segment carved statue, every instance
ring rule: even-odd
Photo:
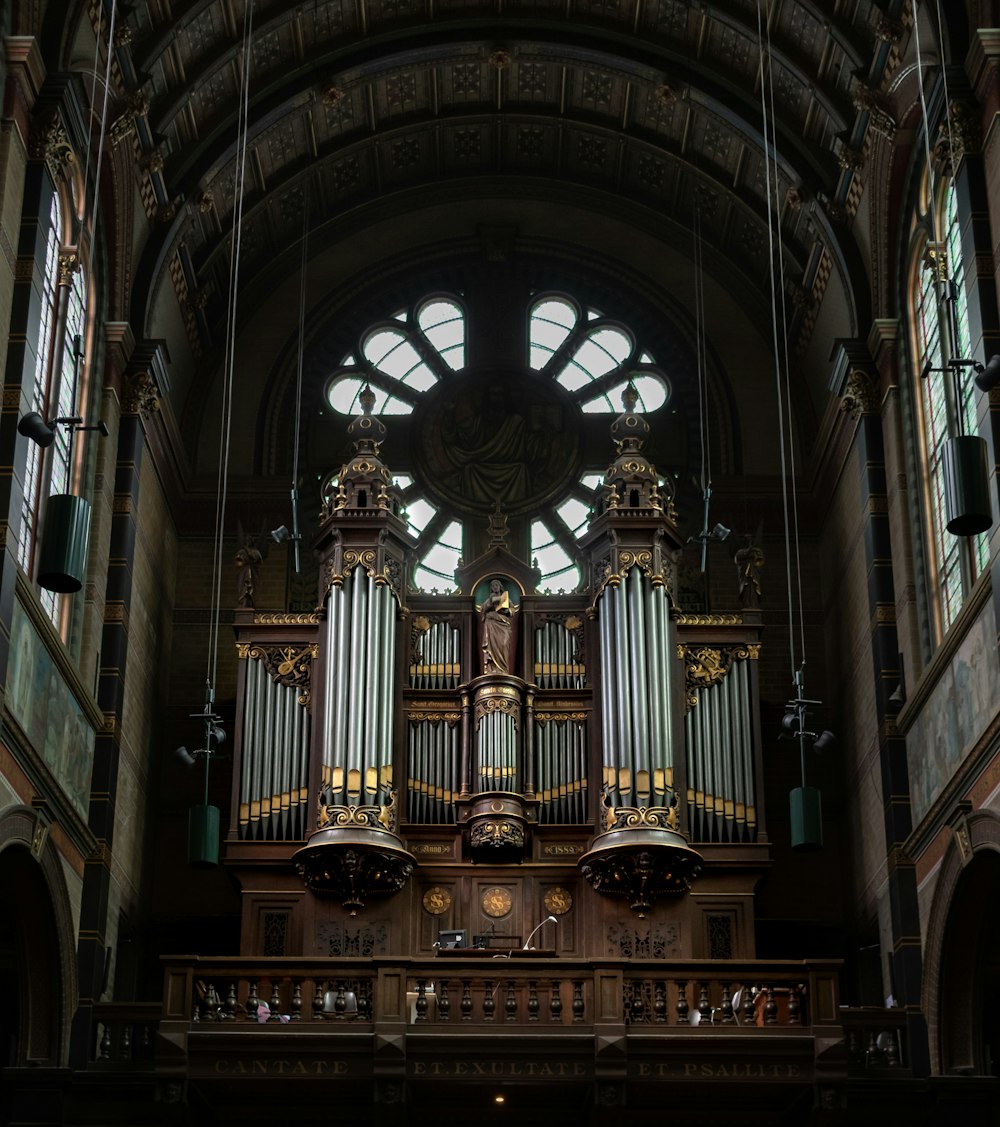
[[[734,555],[738,576],[738,593],[742,607],[754,609],[760,606],[762,591],[760,580],[760,569],[765,561],[763,550],[753,542],[753,537],[748,534],[743,537],[742,544]]]
[[[482,629],[482,648],[484,656],[484,673],[509,673],[511,669],[512,614],[508,593],[501,580],[495,578],[490,583],[490,593],[483,605],[481,613]]]
[[[238,569],[238,607],[253,608],[257,576],[257,570],[263,561],[263,555],[257,547],[257,537],[253,535],[245,536],[242,547],[236,553],[235,562]]]

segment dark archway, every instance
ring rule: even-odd
[[[33,811],[15,809],[0,820],[0,903],[7,909],[0,914],[0,995],[5,999],[0,1011],[0,1066],[31,1066],[60,1067],[66,1063],[69,1023],[76,995],[72,927],[68,898],[58,861],[44,825]]]
[[[942,863],[927,932],[924,1006],[927,1015],[933,1071],[943,1075],[1000,1075],[1000,953],[995,940],[1000,921],[1000,819],[988,812],[977,812],[956,827],[954,839]]]

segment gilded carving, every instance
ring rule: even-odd
[[[524,828],[517,822],[504,819],[485,819],[477,822],[470,830],[470,847],[474,850],[485,848],[504,850],[511,848],[519,850],[524,849]]]
[[[841,399],[840,409],[856,421],[862,414],[876,413],[879,407],[877,390],[871,377],[861,369],[853,369],[848,375],[845,389]]]
[[[923,267],[930,272],[933,281],[943,283],[947,282],[949,277],[947,246],[942,242],[929,242],[925,249],[923,259]]]
[[[760,643],[746,643],[724,648],[678,644],[678,657],[685,661],[685,704],[688,711],[698,705],[699,691],[716,685],[728,674],[734,661],[759,659]]]
[[[742,616],[738,614],[703,615],[699,614],[694,615],[678,614],[675,620],[680,626],[734,626],[743,624]]]
[[[123,393],[122,410],[124,414],[133,415],[138,414],[144,417],[148,417],[160,409],[160,398],[158,389],[152,375],[147,371],[139,371],[126,378]]]
[[[457,711],[443,711],[439,708],[435,709],[421,710],[420,706],[412,706],[406,709],[409,723],[415,725],[425,722],[434,723],[444,721],[449,727],[453,727],[461,720],[461,713]]]
[[[58,111],[54,110],[37,121],[33,129],[30,144],[30,154],[33,159],[44,160],[55,180],[61,176],[64,166],[74,161],[75,157],[69,142],[67,134]]]
[[[314,612],[298,613],[277,613],[263,612],[254,615],[254,623],[264,625],[315,625],[319,623],[321,617]]]
[[[586,722],[587,716],[585,711],[572,711],[568,712],[556,711],[535,711],[534,716],[536,723],[543,725],[549,722],[565,722],[570,721],[580,723]]]
[[[57,281],[60,286],[72,286],[76,271],[80,268],[79,254],[76,247],[68,247],[61,250],[58,255],[57,270]]]
[[[298,689],[297,702],[308,709],[311,705],[311,690],[310,685],[312,661],[318,656],[318,646],[315,642],[304,646],[287,645],[281,646],[268,646],[257,643],[244,643],[236,645],[239,658],[262,661],[270,677],[275,683]]]

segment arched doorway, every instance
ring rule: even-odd
[[[15,809],[0,819],[0,903],[6,907],[0,914],[0,995],[5,999],[0,1011],[0,1067],[33,1065],[55,1067],[66,1064],[69,1023],[75,998],[74,946],[68,900],[58,860],[34,811]]]
[[[944,1075],[1000,1075],[1000,951],[995,938],[1000,927],[1000,818],[982,811],[969,817],[957,830],[953,843],[942,865],[928,929],[926,957],[927,969],[925,999],[934,1071]]]

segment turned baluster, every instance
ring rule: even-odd
[[[270,1014],[269,1021],[280,1021],[281,1000],[279,990],[279,984],[277,980],[272,980],[272,989],[270,1001]]]
[[[204,997],[202,1018],[206,1021],[219,1021],[220,1000],[213,984],[209,984]]]
[[[324,1020],[324,996],[327,986],[325,980],[313,980],[314,990],[312,1002],[312,1017],[314,1021],[320,1021]]]
[[[303,1003],[302,996],[301,983],[297,981],[294,984],[292,997],[290,1005],[290,1012],[291,1020],[296,1021],[301,1021]]]
[[[535,981],[529,981],[529,994],[527,1006],[528,1012],[528,1021],[537,1023],[539,1014],[539,1001],[537,993]]]
[[[505,1009],[505,1017],[506,1021],[511,1022],[516,1021],[517,1015],[518,1005],[513,982],[508,981],[506,990]]]
[[[776,1024],[778,1007],[774,995],[773,987],[767,985],[766,990],[766,1000],[764,1008],[764,1018],[765,1024]]]
[[[450,1016],[450,998],[447,983],[446,981],[438,981],[437,986],[438,998],[437,1009],[438,1019],[441,1021],[448,1021]]]
[[[897,1035],[895,1031],[886,1031],[886,1053],[887,1065],[890,1067],[898,1067],[900,1063],[899,1047],[897,1041]]]
[[[99,1046],[99,1059],[107,1061],[111,1059],[111,1048],[112,1044],[111,1027],[106,1021],[103,1025],[103,1031]]]
[[[235,981],[230,983],[227,993],[226,1001],[222,1012],[222,1016],[226,1021],[230,1020],[235,1021],[238,1007]]]
[[[713,1019],[712,1010],[708,995],[708,984],[703,982],[699,984],[699,1000],[697,1009],[700,1016],[699,1025],[706,1024],[711,1024]]]
[[[735,1019],[730,991],[730,983],[724,981],[721,985],[722,997],[720,1010],[721,1010],[720,1024],[735,1024]]]
[[[561,1023],[562,1006],[561,993],[561,982],[557,981],[553,981],[551,985],[550,1004],[550,1015],[554,1023]]]
[[[483,1004],[483,1020],[489,1022],[493,1021],[495,1006],[495,988],[491,980],[487,980],[485,984],[485,992]]]
[[[260,1004],[257,989],[257,985],[256,981],[250,981],[249,986],[246,1007],[248,1019],[256,1021],[258,1018],[257,1012]]]
[[[123,1026],[121,1031],[119,1043],[119,1060],[128,1061],[131,1059],[131,1024],[127,1021]]]
[[[472,1013],[472,1004],[470,983],[466,980],[463,984],[463,990],[460,1008],[463,1021],[470,1021]]]
[[[676,1006],[678,1024],[689,1024],[689,1005],[686,994],[687,981],[678,981],[678,998]]]
[[[654,984],[654,1018],[655,1022],[660,1023],[666,1022],[667,1007],[666,984],[661,980],[656,980]]]
[[[584,1001],[582,993],[582,981],[573,981],[573,999],[572,1003],[573,1021],[580,1024],[584,1019]]]
[[[427,1019],[427,1011],[428,1005],[426,993],[426,981],[421,979],[417,983],[417,996],[415,1004],[415,1021],[424,1023]]]
[[[793,984],[790,988],[789,994],[788,1013],[788,1024],[793,1025],[802,1025],[801,1014],[800,987]]]
[[[337,983],[337,991],[334,1003],[334,1015],[336,1020],[345,1020],[347,1007],[346,990],[345,982],[342,980]]]
[[[743,1024],[747,1026],[752,1026],[756,1024],[756,1012],[755,993],[752,985],[746,984],[743,988]]]

